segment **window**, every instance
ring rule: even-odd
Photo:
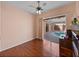
[[[46,29],[46,33],[48,31],[66,31],[66,17],[65,16],[63,17],[57,18],[53,18],[52,20],[52,18],[47,20]],[[51,30],[49,30],[49,29],[50,29]]]

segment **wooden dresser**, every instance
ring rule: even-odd
[[[70,30],[69,29],[67,34],[69,37],[65,39],[60,39],[60,56],[63,57],[78,57],[79,55],[79,37],[75,36],[73,33],[73,31]],[[74,33],[75,33],[76,32],[74,32]],[[77,34],[78,36],[78,33]]]
[[[60,39],[60,57],[72,57],[73,55],[73,50],[71,40],[64,40]]]
[[[72,34],[71,30],[67,30],[67,34],[68,38],[64,39],[60,39],[60,57],[72,57],[73,56],[73,52],[72,41]]]

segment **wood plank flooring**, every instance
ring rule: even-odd
[[[15,47],[2,52],[0,52],[0,57],[50,57],[51,55],[51,53],[44,50],[43,47],[43,41],[38,39],[34,39],[34,40],[27,42],[21,45]]]
[[[53,47],[50,47],[50,48],[45,48],[45,46],[47,46],[48,44],[47,42],[46,45],[43,45],[44,43],[43,40],[40,39],[34,39],[34,40],[25,43],[7,50],[5,50],[6,51],[0,52],[0,57],[51,57],[54,56],[55,57],[54,55],[51,54],[56,52],[55,52],[50,51],[50,48],[53,48]],[[65,41],[65,43],[63,42],[61,40],[59,44],[60,44],[60,51],[59,51],[60,52],[60,57],[64,56],[64,57],[68,57],[69,55],[70,57],[73,56],[73,51],[72,51],[72,48],[70,48],[68,49],[67,47],[69,47],[69,44]],[[67,46],[64,46],[64,44]],[[71,45],[70,46],[71,47]],[[48,49],[46,50],[46,49]],[[47,51],[47,50],[49,50]],[[66,43],[66,44],[65,43]]]

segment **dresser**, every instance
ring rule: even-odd
[[[60,56],[63,57],[73,57],[73,52],[72,39],[72,34],[71,30],[67,30],[67,34],[65,34],[69,37],[68,38],[60,39],[60,44],[59,42],[60,46]]]

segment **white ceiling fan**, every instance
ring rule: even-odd
[[[37,1],[35,4],[31,5],[30,6],[30,7],[35,8],[37,14],[41,14],[41,13],[45,11],[43,10],[45,9],[41,8],[47,5],[47,3],[42,3],[42,5],[40,1]]]

